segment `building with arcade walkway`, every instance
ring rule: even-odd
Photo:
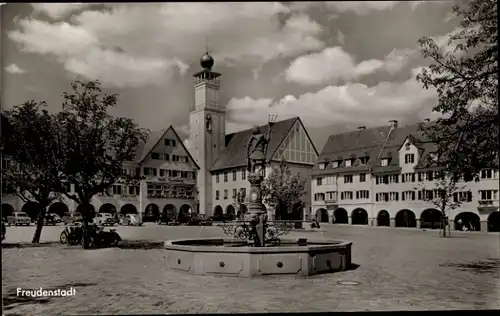
[[[90,206],[97,212],[141,213],[145,221],[154,221],[163,213],[172,218],[179,218],[188,213],[199,213],[208,216],[226,214],[236,216],[238,211],[234,202],[236,193],[248,191],[250,185],[246,179],[246,145],[252,133],[251,129],[229,134],[225,133],[226,117],[226,109],[219,101],[220,78],[221,74],[213,71],[214,59],[207,53],[201,57],[201,70],[194,74],[194,105],[190,108],[189,121],[189,151],[184,145],[183,141],[172,126],[164,130],[150,133],[147,142],[139,144],[135,160],[124,163],[124,174],[140,174],[143,179],[139,186],[114,185],[105,192],[94,196]],[[318,153],[304,126],[298,117],[276,122],[271,131],[267,159],[269,166],[266,171],[266,175],[271,174],[271,168],[277,167],[282,159],[286,160],[293,173],[299,173],[308,179],[306,186],[307,194],[303,197],[306,207],[293,212],[293,219],[302,220],[311,211],[310,174]],[[25,203],[18,197],[8,192],[2,192],[2,212],[4,216],[15,211],[24,211],[34,218],[39,210],[37,203]],[[80,207],[70,200],[64,198],[49,207],[48,211],[62,215],[68,212],[79,211]],[[6,155],[1,162],[7,167],[10,158]],[[262,132],[267,134],[268,125],[261,127]],[[237,206],[244,212],[245,208],[244,203]]]
[[[340,224],[382,226],[434,229],[440,226],[441,214],[437,207],[428,200],[437,194],[437,170],[425,163],[436,156],[436,146],[431,143],[424,143],[416,147],[410,140],[409,135],[418,135],[418,125],[398,126],[398,122],[393,120],[386,126],[370,128],[360,127],[354,131],[330,136],[314,167],[312,174],[312,187],[313,213],[319,221]],[[451,229],[458,230],[485,231],[496,232],[500,231],[499,193],[499,170],[481,170],[479,183],[467,178],[457,186],[461,188],[453,196],[454,201],[463,201],[459,207],[447,213]]]

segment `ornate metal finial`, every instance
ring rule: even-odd
[[[277,120],[278,115],[269,114],[268,117],[268,124],[271,126],[275,124]]]

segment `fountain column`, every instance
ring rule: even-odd
[[[249,201],[247,208],[248,209],[247,216],[247,220],[250,221],[253,230],[255,234],[254,242],[254,246],[259,247],[264,246],[265,231],[265,227],[267,220],[267,211],[265,206],[262,202],[261,185],[263,180],[263,176],[259,172],[255,172],[248,175],[248,181],[250,182]]]

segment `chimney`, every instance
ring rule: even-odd
[[[397,128],[398,126],[398,121],[396,120],[391,120],[389,121],[391,128]]]
[[[360,130],[364,130],[367,128],[364,126],[360,126],[356,129]]]

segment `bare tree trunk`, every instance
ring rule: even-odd
[[[40,211],[38,215],[38,219],[36,224],[36,228],[32,241],[32,243],[39,243],[44,222],[46,211],[46,206],[44,206],[40,208]]]
[[[89,248],[88,227],[88,222],[89,212],[88,203],[85,203],[85,201],[82,205],[82,212],[83,228],[82,237],[83,241],[82,244],[83,249],[89,249],[90,247]]]

